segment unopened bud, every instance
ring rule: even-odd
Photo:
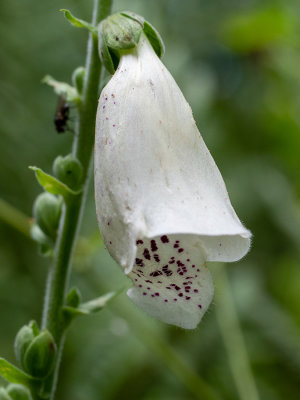
[[[24,368],[24,356],[27,349],[33,340],[39,333],[39,331],[35,321],[31,321],[28,325],[23,326],[19,331],[16,336],[14,344],[15,354],[16,358],[21,366]]]
[[[34,377],[39,378],[43,378],[50,374],[53,368],[56,355],[56,345],[52,336],[48,330],[44,330],[33,340],[27,349],[24,358],[24,368],[28,373]]]
[[[38,196],[34,203],[33,212],[37,224],[44,233],[49,237],[54,240],[55,240],[59,223],[62,207],[62,199],[58,197],[47,192],[44,192]]]
[[[81,163],[72,155],[70,154],[64,157],[58,156],[55,160],[53,166],[53,171],[55,175],[60,181],[64,183],[72,189],[75,190],[79,188],[81,182],[82,172],[82,168]]]
[[[32,400],[32,397],[28,389],[22,385],[16,384],[11,384],[5,389],[12,400]]]

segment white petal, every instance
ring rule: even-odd
[[[111,255],[130,275],[135,285],[128,295],[143,309],[166,322],[187,328],[195,327],[210,303],[213,293],[213,288],[210,275],[205,266],[205,261],[236,261],[245,255],[249,249],[251,234],[240,222],[232,207],[222,178],[197,128],[190,108],[173,78],[156,55],[146,38],[142,37],[137,49],[122,56],[118,69],[102,92],[97,113],[95,155],[95,183],[97,215],[102,236]],[[191,290],[179,298],[173,289],[167,289],[171,283],[183,289],[183,283],[192,279]],[[151,252],[151,261],[141,254],[141,249],[151,249],[151,239],[156,241],[160,253]],[[161,279],[156,279],[151,289],[147,289],[146,281],[151,273],[158,269],[162,272]],[[177,271],[177,265],[169,264],[171,257],[184,264],[187,270],[182,276]],[[168,264],[173,275],[168,276],[161,268]],[[177,239],[185,253],[178,253],[178,248],[174,248]],[[166,235],[169,239],[169,244],[164,246],[160,239]],[[145,272],[135,282],[137,269],[141,269]],[[153,254],[158,254],[161,260],[156,266]],[[143,259],[144,267],[140,268],[135,259]],[[143,241],[143,247],[135,244],[139,240]],[[193,298],[183,301],[188,296],[193,292]],[[200,270],[198,275],[191,265]],[[156,293],[160,296],[150,296]]]

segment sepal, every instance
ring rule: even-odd
[[[120,14],[122,15],[137,21],[143,26],[143,31],[147,38],[151,44],[155,52],[159,58],[162,58],[164,54],[165,50],[164,42],[163,41],[160,34],[159,33],[153,25],[147,21],[141,16],[129,11],[125,11]]]
[[[134,48],[138,44],[143,28],[143,26],[140,21],[128,17],[119,13],[110,16],[101,22],[99,26],[99,47],[100,57],[107,70],[112,74],[114,73],[119,62],[119,52],[122,51]]]
[[[82,175],[82,166],[79,160],[71,154],[64,157],[58,156],[55,160],[53,166],[53,170],[54,174],[58,179],[60,181],[65,184],[70,188],[74,190],[78,189],[80,187]]]
[[[157,30],[147,21],[143,17],[129,11],[114,14],[102,21],[99,25],[99,51],[101,60],[108,71],[112,74],[116,71],[122,52],[136,47],[140,39],[142,31],[145,34],[157,55],[161,58],[164,53],[164,45],[161,37]]]
[[[79,102],[80,98],[78,93],[75,87],[72,86],[65,82],[61,82],[56,80],[52,77],[50,75],[46,75],[42,80],[42,83],[44,83],[52,87],[53,87],[55,93],[59,96],[63,96],[67,102]]]
[[[60,9],[60,11],[64,12],[64,14],[67,20],[74,26],[80,28],[84,28],[88,30],[90,32],[95,35],[97,35],[97,28],[91,24],[86,21],[85,21],[74,16],[72,14],[69,10],[65,9]]]
[[[65,184],[54,177],[46,173],[42,170],[39,168],[34,166],[30,166],[29,169],[33,170],[40,185],[47,191],[52,194],[58,195],[62,195],[63,197],[66,201],[68,200],[70,196],[72,196],[80,194],[82,190],[79,190],[75,191],[70,188]]]

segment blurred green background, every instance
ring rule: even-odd
[[[114,11],[128,9],[143,15],[160,31],[166,46],[164,62],[175,78],[192,107],[198,126],[223,175],[233,204],[240,218],[253,233],[253,244],[250,254],[238,263],[211,266],[215,276],[216,297],[207,315],[195,331],[186,331],[165,325],[143,314],[123,294],[98,315],[76,320],[69,332],[62,364],[57,400],[114,400],[121,399],[168,400],[197,399],[197,373],[225,400],[262,400],[298,399],[300,391],[300,166],[300,3],[296,0],[184,0],[115,0]],[[36,165],[49,172],[55,156],[69,153],[73,133],[59,135],[54,131],[53,118],[57,100],[51,89],[40,83],[44,75],[49,74],[60,80],[69,81],[74,68],[84,64],[87,35],[85,31],[70,26],[58,9],[67,8],[80,18],[90,19],[93,0],[74,1],[1,0],[0,43],[0,197],[27,216],[31,216],[33,200],[42,191],[27,166]],[[0,354],[14,363],[13,342],[17,330],[31,319],[40,321],[47,268],[51,260],[38,256],[36,244],[13,225],[26,230],[27,219],[8,210],[0,202]],[[129,283],[102,245],[96,222],[92,186],[81,233],[82,241],[76,252],[72,284],[79,287],[86,300]]]

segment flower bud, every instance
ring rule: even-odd
[[[79,67],[75,69],[72,75],[72,82],[73,84],[76,88],[78,93],[80,94],[82,93],[84,80],[85,74],[85,68],[83,67]]]
[[[81,163],[72,155],[70,154],[64,157],[58,156],[55,160],[53,166],[53,171],[55,175],[60,181],[64,183],[72,189],[75,190],[80,186],[82,175],[82,168]]]
[[[27,325],[23,326],[19,331],[16,336],[14,344],[15,354],[16,358],[21,366],[24,368],[24,356],[27,349],[35,337],[39,334],[39,330],[35,322],[36,321],[32,321]]]
[[[31,342],[26,351],[24,358],[24,370],[34,377],[40,378],[44,378],[51,372],[53,368],[56,355],[56,345],[52,336],[48,330],[44,330]]]
[[[32,397],[28,389],[22,385],[16,384],[11,384],[5,389],[12,400],[32,400]]]
[[[47,192],[44,192],[38,196],[34,203],[33,212],[37,224],[46,235],[54,240],[55,240],[59,223],[62,207],[62,199],[58,197]]]

